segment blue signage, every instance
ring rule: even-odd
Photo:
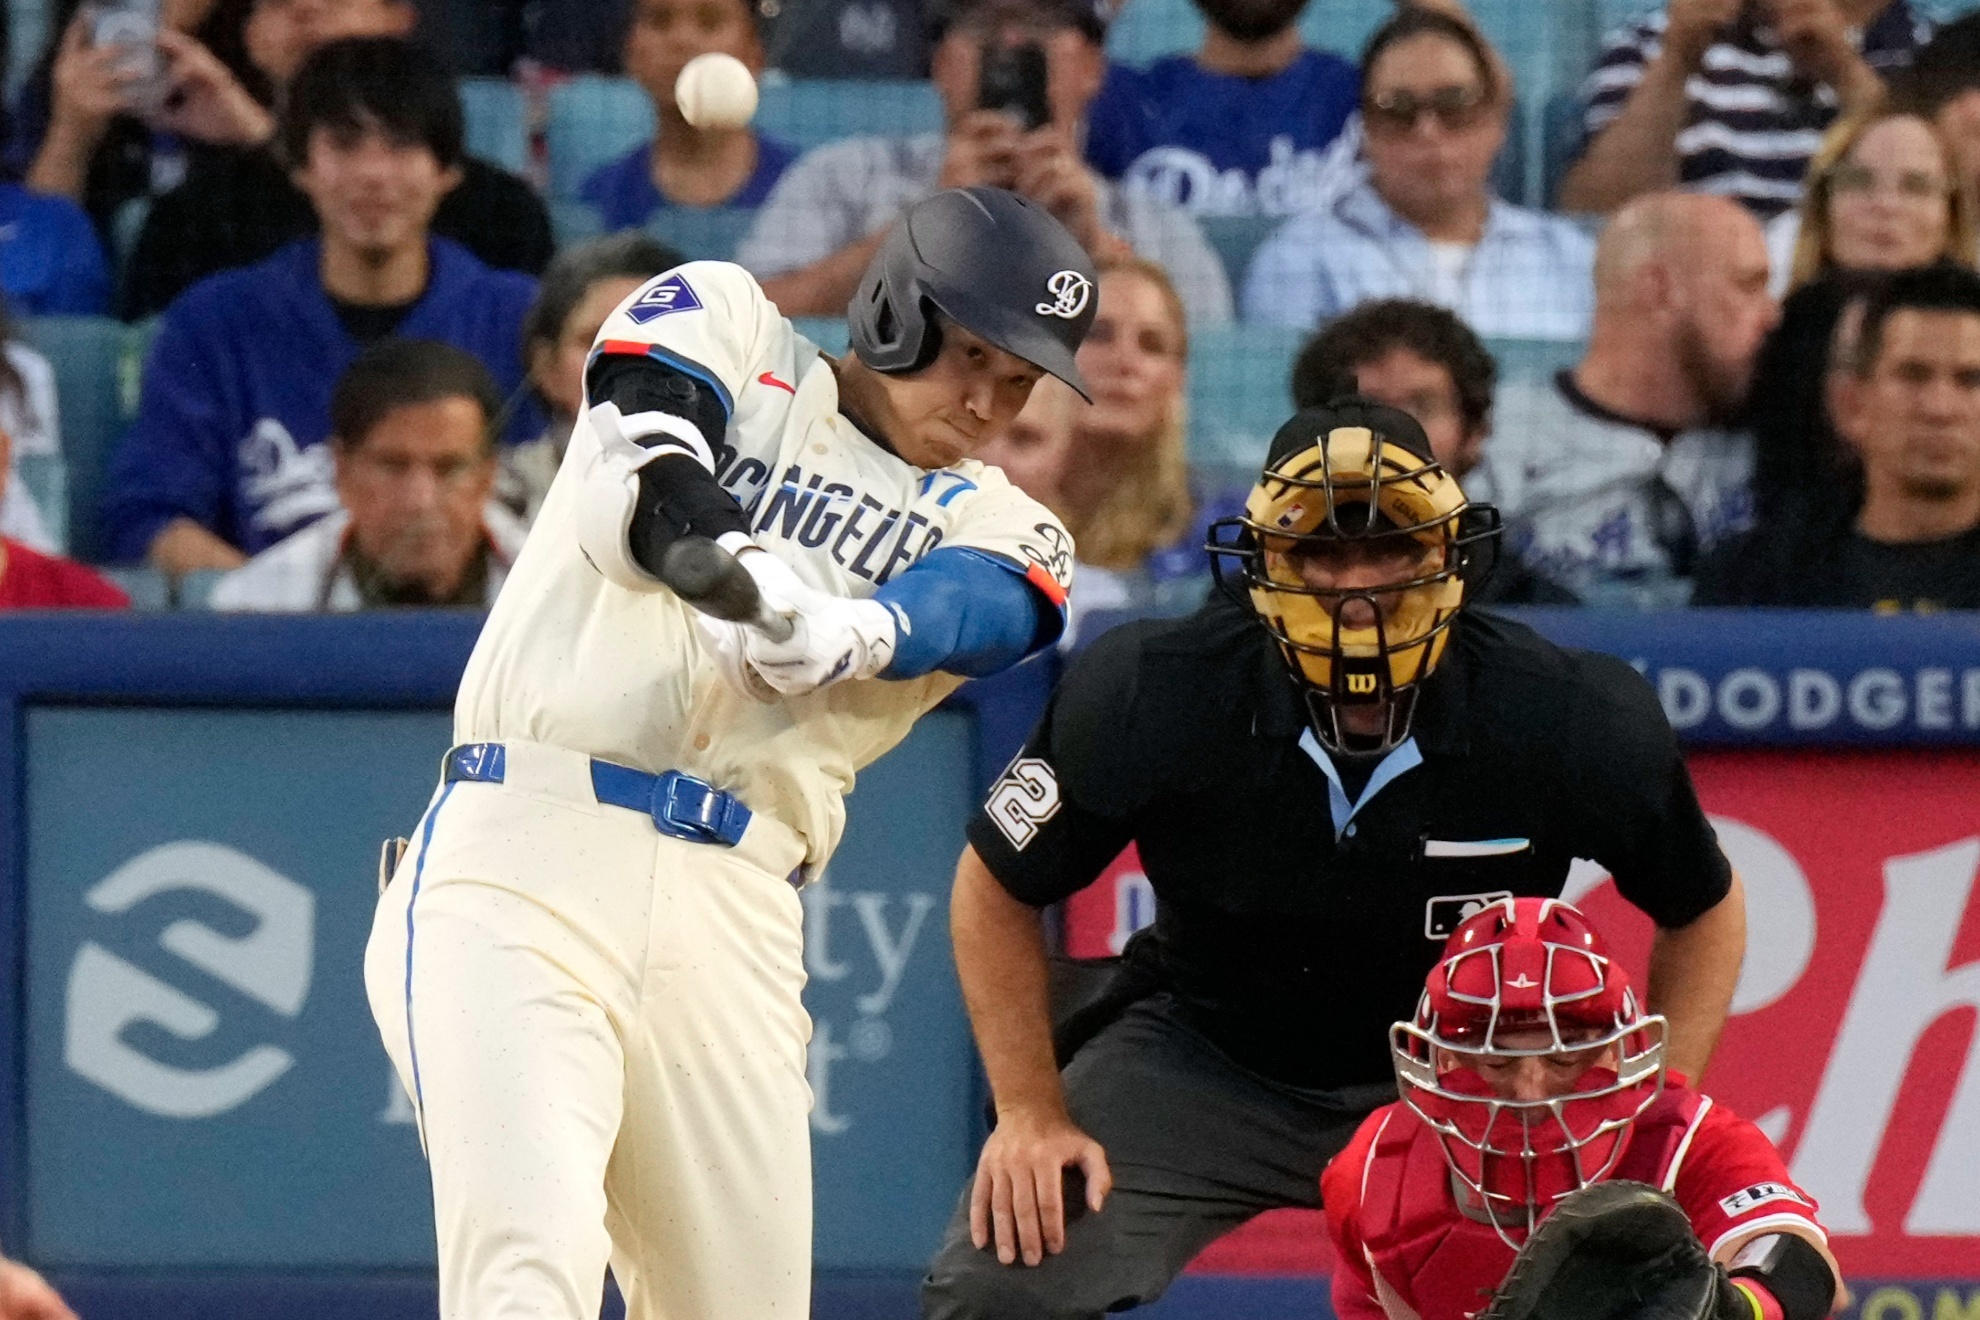
[[[378,840],[408,831],[429,795],[450,723],[443,713],[30,707],[26,713],[28,1249],[52,1267],[424,1268],[433,1260],[430,1194],[410,1109],[375,1035],[359,971],[375,901]],[[947,891],[970,801],[972,737],[965,714],[937,712],[895,753],[862,774],[843,848],[805,897],[820,1268],[917,1269],[930,1254],[969,1164],[973,1061],[947,943]]]

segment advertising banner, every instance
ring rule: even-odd
[[[421,1269],[433,1260],[430,1193],[411,1111],[375,1034],[359,970],[374,907],[379,839],[411,831],[431,791],[451,726],[445,713],[42,707],[25,712],[27,1147],[25,1242],[11,1245],[53,1269]],[[933,1249],[970,1161],[973,1061],[948,950],[946,900],[974,776],[968,717],[943,711],[925,718],[905,745],[861,775],[844,844],[824,878],[805,893],[820,1268],[919,1269]]]
[[[1841,1263],[1853,1277],[1980,1280],[1980,962],[1980,752],[1757,750],[1696,751],[1689,759],[1701,798],[1747,891],[1748,948],[1730,1019],[1704,1086],[1713,1096],[1760,1125],[1785,1153],[1796,1181],[1817,1198]],[[1153,915],[1153,895],[1131,850],[1096,884],[1067,904],[1067,948],[1077,956],[1107,956]],[[1219,1244],[1204,1263],[1223,1268],[1312,1268],[1324,1262],[1317,1218],[1283,1217]],[[1619,897],[1598,867],[1583,862],[1571,877],[1567,896],[1582,901],[1643,985],[1652,935],[1649,922]],[[1917,1320],[1905,1307],[1923,1296],[1924,1314],[1937,1316],[1930,1291],[1915,1296],[1899,1288],[1878,1304],[1885,1320]]]

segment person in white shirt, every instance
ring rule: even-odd
[[[1059,637],[1073,544],[1058,519],[973,456],[1048,372],[1085,391],[1074,356],[1093,319],[1095,274],[1075,238],[1045,210],[1010,191],[949,189],[913,206],[877,254],[850,309],[852,351],[834,361],[800,335],[741,266],[691,261],[648,283],[611,314],[599,335],[570,448],[464,673],[441,785],[381,897],[364,963],[372,1015],[413,1105],[433,1174],[442,1320],[574,1320],[596,1316],[608,1258],[632,1320],[797,1320],[809,1314],[812,1228],[802,915],[797,889],[833,856],[854,778],[968,677],[996,674]],[[701,614],[668,585],[683,546],[706,555],[712,541],[787,628],[746,626]]]
[[[214,584],[208,607],[221,611],[338,612],[405,606],[451,606],[484,609],[493,604],[524,541],[525,525],[492,497],[497,470],[493,429],[501,412],[501,398],[487,369],[472,356],[437,341],[387,339],[367,350],[342,376],[333,397],[331,443],[339,508],[268,548]]]
[[[1638,198],[1619,211],[1603,234],[1596,261],[1596,310],[1589,348],[1578,364],[1550,381],[1509,384],[1497,397],[1493,435],[1467,492],[1498,505],[1505,522],[1505,550],[1592,605],[1620,604],[1652,608],[1684,605],[1700,555],[1751,523],[1753,451],[1750,437],[1731,428],[1747,395],[1759,349],[1778,318],[1778,307],[1768,289],[1768,257],[1759,224],[1736,201],[1706,195],[1662,193]]]
[[[61,510],[41,508],[23,478],[22,461],[60,463],[60,422],[54,372],[50,363],[38,352],[9,336],[3,312],[0,315],[0,411],[0,427],[13,439],[13,468],[0,501],[0,536],[9,537],[43,553],[56,554],[64,550],[66,537],[58,534]]]
[[[1475,28],[1459,16],[1413,6],[1396,15],[1373,34],[1364,53],[1361,110],[1367,178],[1281,226],[1257,251],[1245,276],[1242,310],[1245,321],[1307,330],[1366,300],[1409,297],[1449,308],[1483,336],[1577,341],[1586,334],[1592,303],[1590,272],[1594,241],[1567,219],[1510,205],[1493,196],[1489,183],[1493,162],[1505,140],[1512,97],[1503,67]]]

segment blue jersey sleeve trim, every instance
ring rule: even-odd
[[[723,407],[725,416],[733,418],[735,405],[732,393],[714,372],[691,359],[672,352],[657,344],[626,340],[607,340],[595,348],[587,365],[587,377],[598,357],[608,353],[645,356],[707,385],[715,392]]]
[[[1064,628],[1064,610],[1027,578],[1027,568],[1003,557],[968,547],[940,547],[877,592],[875,597],[893,613],[898,631],[894,659],[879,677],[908,680],[938,670],[970,678],[992,675],[1055,643]]]

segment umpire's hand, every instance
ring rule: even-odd
[[[1103,1148],[1073,1123],[1063,1109],[1044,1115],[1022,1109],[1002,1114],[984,1146],[972,1188],[970,1216],[972,1242],[980,1250],[990,1244],[993,1226],[997,1256],[1002,1264],[1013,1264],[1021,1254],[1024,1264],[1036,1267],[1047,1252],[1058,1254],[1065,1245],[1065,1169],[1076,1166],[1084,1176],[1086,1206],[1098,1213],[1111,1189],[1112,1179]]]

